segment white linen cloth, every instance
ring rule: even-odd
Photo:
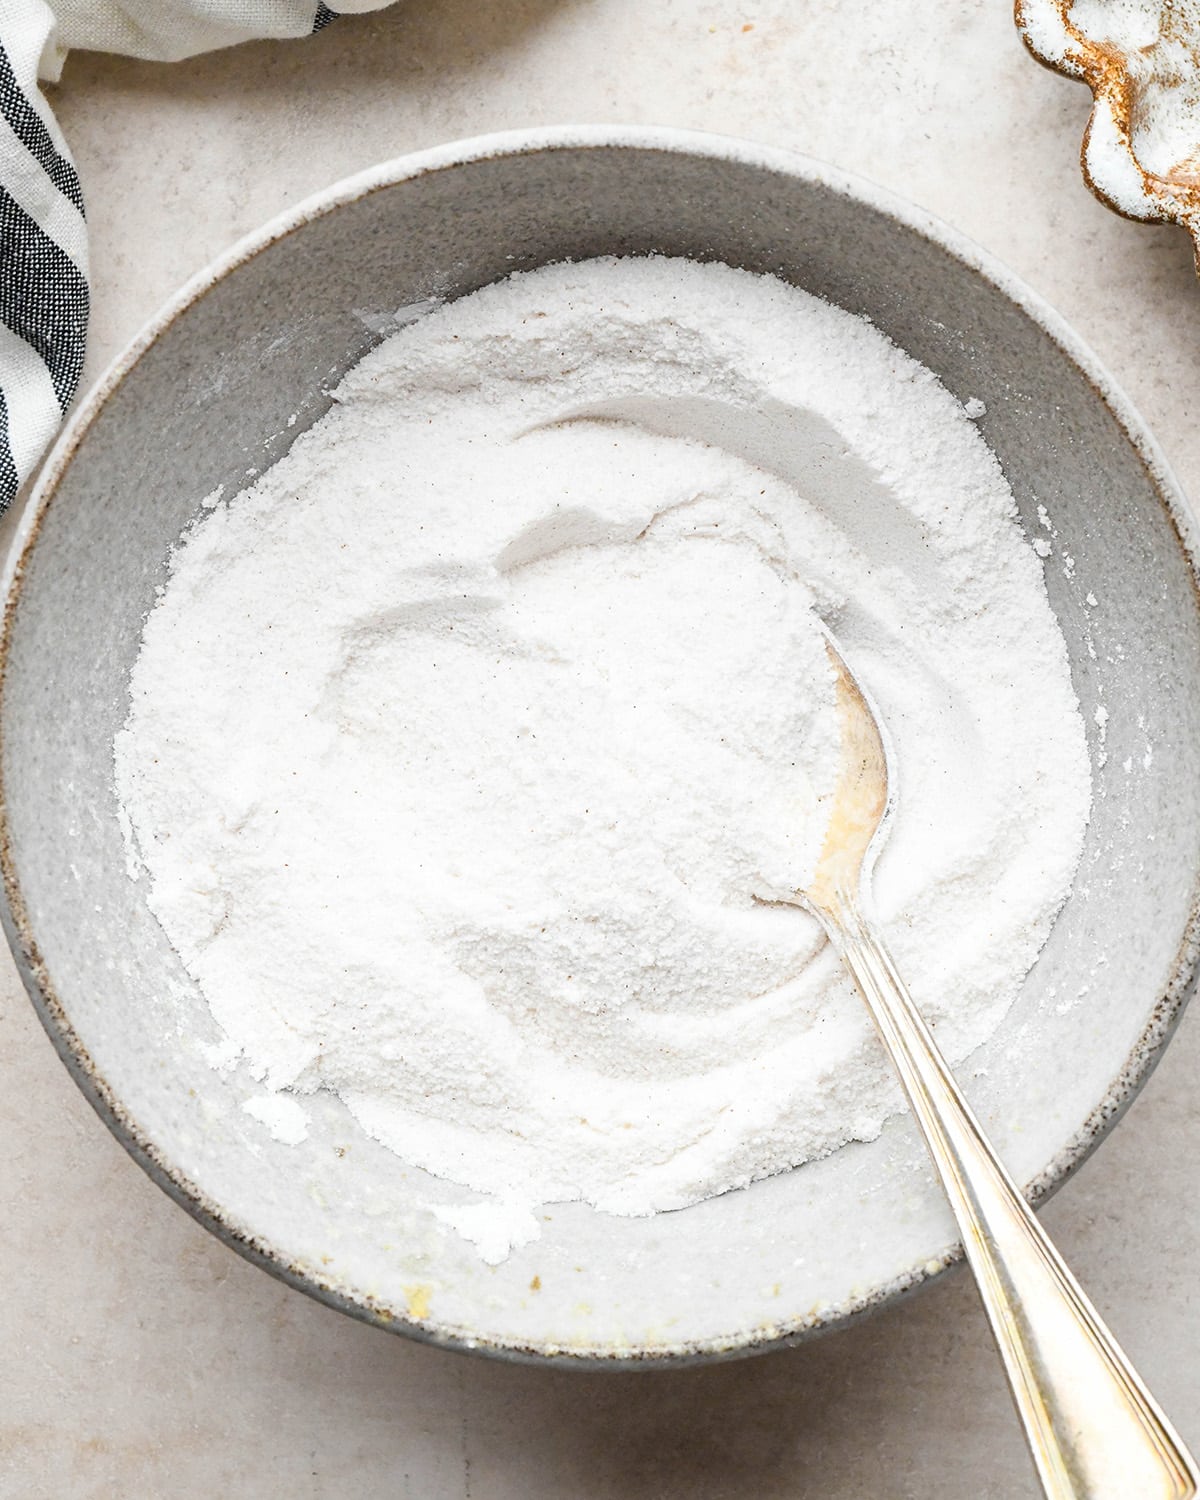
[[[39,86],[39,79],[56,80],[71,49],[111,51],[154,60],[172,61],[255,38],[299,37],[318,31],[343,12],[380,9],[391,0],[337,0],[337,12],[317,0],[51,0],[0,0],[0,511],[9,505],[40,460],[77,388],[85,352],[89,304],[87,235],[83,191],[68,149]]]

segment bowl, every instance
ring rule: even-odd
[[[1085,181],[1098,198],[1123,216],[1145,222],[1176,222],[1190,233],[1200,270],[1200,12],[1194,0],[1133,0],[1125,5],[1082,6],[1071,0],[1015,0],[1015,22],[1031,55],[1053,70],[1086,83],[1094,97],[1083,141],[1080,158]]]
[[[637,1219],[606,1216],[577,1203],[546,1207],[541,1239],[490,1268],[425,1206],[475,1196],[426,1176],[364,1136],[335,1097],[315,1096],[309,1139],[285,1146],[240,1107],[256,1086],[243,1072],[214,1072],[205,1052],[219,1038],[208,1010],[128,874],[113,787],[112,738],[126,716],[129,671],[171,547],[213,489],[237,490],[328,409],[330,387],[405,311],[565,257],[664,252],[774,273],[873,321],[962,398],[983,401],[982,431],[1001,462],[1031,533],[1044,506],[1057,533],[1045,584],[1065,638],[1094,758],[1095,807],[1075,888],[1003,1028],[961,1071],[969,1096],[1017,1178],[1036,1200],[1061,1181],[1110,1127],[1154,1065],[1195,979],[1200,835],[1200,620],[1190,518],[1148,435],[1094,360],[1043,304],[959,236],[876,190],[795,155],[685,132],[599,128],[496,136],[403,159],[343,183],[261,230],[190,284],[115,364],[75,415],[43,472],[14,542],[0,654],[0,829],[5,927],[29,992],[60,1054],[107,1124],[155,1180],[222,1240],[293,1285],[352,1315],[445,1346],[578,1364],[665,1363],[761,1349],[843,1324],[930,1278],[958,1255],[953,1225],[910,1119],[893,1117],[879,1139],[677,1212]]]

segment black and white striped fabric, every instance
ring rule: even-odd
[[[42,457],[76,391],[84,361],[89,307],[88,250],[83,191],[69,152],[39,86],[39,79],[57,79],[67,52],[78,47],[169,61],[255,38],[301,36],[321,29],[335,18],[335,11],[316,0],[52,0],[0,0],[0,511],[9,506]],[[379,9],[390,0],[339,0],[337,12]]]

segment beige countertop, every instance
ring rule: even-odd
[[[0,1496],[192,1500],[192,1496],[444,1500],[772,1500],[1008,1500],[1037,1493],[973,1292],[961,1273],[845,1334],[753,1360],[674,1372],[591,1375],[500,1365],[425,1348],[356,1323],[276,1283],[212,1239],[145,1178],[84,1103],[41,1031],[6,955],[0,963],[0,1200],[6,1205],[0,1232]],[[802,150],[874,179],[948,220],[1001,258],[1065,315],[1133,397],[1189,492],[1200,495],[1200,430],[1194,400],[1200,356],[1200,292],[1183,232],[1123,223],[1090,198],[1077,169],[1088,94],[1038,67],[1021,50],[1005,3],[930,0],[917,10],[880,0],[851,8],[828,0],[766,0],[745,10],[705,0],[410,0],[383,14],[343,19],[309,42],[257,45],[170,67],[76,55],[52,95],[88,194],[94,296],[90,372],[95,374],[169,293],[238,236],[307,194],[375,161],[458,137],[543,122],[651,122],[730,132]],[[1120,1129],[1045,1210],[1045,1221],[1185,1436],[1200,1447],[1200,1210],[1196,1208],[1200,1015],[1191,1015]]]

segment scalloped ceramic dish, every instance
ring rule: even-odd
[[[1122,215],[1142,221],[1176,221],[1192,234],[1200,267],[1200,0],[1016,0],[1014,17],[1033,56],[1055,70],[1085,82],[1095,97],[1081,152],[1085,179],[1099,198]]]
[[[1097,796],[1077,885],[1005,1025],[963,1072],[972,1101],[1018,1179],[1039,1197],[1061,1181],[1113,1123],[1153,1066],[1194,983],[1200,813],[1200,625],[1188,514],[1148,436],[1091,357],[1047,308],[966,242],[914,210],[803,158],[708,136],[599,128],[488,138],[401,160],[339,185],[252,236],[184,290],[110,370],[70,423],[38,482],[12,553],[0,664],[0,827],[5,927],[30,994],[68,1067],[119,1139],[164,1189],[228,1244],[294,1285],[355,1316],[451,1347],[578,1364],[679,1361],[761,1349],[843,1323],[933,1276],[957,1254],[952,1223],[910,1119],[894,1117],[877,1140],[681,1211],[638,1220],[603,1216],[577,1203],[546,1208],[542,1238],[490,1268],[427,1208],[473,1196],[415,1170],[364,1136],[335,1097],[314,1096],[309,1139],[284,1146],[240,1107],[257,1087],[243,1072],[216,1073],[205,1059],[216,1025],[127,872],[113,786],[111,742],[127,711],[128,673],[171,546],[218,484],[235,491],[329,408],[328,386],[370,347],[395,309],[469,291],[516,270],[575,256],[664,252],[776,273],[874,321],[959,396],[987,403],[980,427],[1002,464],[1030,530],[1047,507],[1057,550],[1045,573],[1091,738]]]

